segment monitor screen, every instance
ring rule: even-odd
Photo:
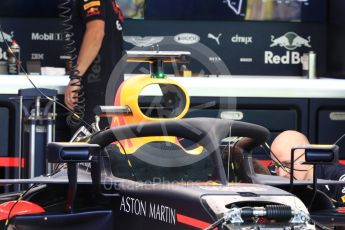
[[[59,13],[62,11],[59,9],[59,5],[64,4],[68,6],[71,2],[79,0],[15,0],[1,0],[0,17],[36,17],[38,18],[43,17],[47,17],[54,18],[59,17]],[[144,4],[145,0],[117,0],[118,3],[125,17],[128,18],[142,19],[144,16]]]
[[[232,20],[241,21],[248,20],[271,21],[290,21],[313,22],[324,22],[326,19],[326,0],[116,0],[120,6],[123,13],[126,18],[137,19],[147,19],[188,20]],[[64,2],[76,1],[74,0],[1,0],[0,17],[58,17],[59,12],[58,5]]]
[[[271,21],[289,21],[312,22],[324,22],[326,18],[326,0],[201,0],[163,0],[146,0],[145,15],[145,19],[157,19],[180,20],[234,20],[243,21],[248,20]]]
[[[117,2],[119,5],[123,14],[124,14],[125,18],[138,19],[143,19],[144,17],[144,6],[145,0],[117,0]]]

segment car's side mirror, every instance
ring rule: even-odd
[[[95,154],[99,153],[100,149],[99,145],[95,144],[81,143],[75,142],[71,143],[67,142],[53,142],[48,144],[46,149],[47,159],[49,163],[70,163],[87,162],[91,161],[92,154],[93,155],[97,155]]]
[[[316,173],[318,164],[319,165],[329,164],[333,164],[337,162],[338,160],[338,153],[339,147],[336,145],[307,145],[303,146],[293,147],[291,150],[291,158],[290,181],[290,190],[291,192],[293,188],[294,172],[294,162],[295,156],[294,158],[295,152],[296,150],[300,149],[304,150],[305,162],[302,163],[305,164],[313,165],[313,192],[314,194],[312,200],[311,200],[308,208],[310,208],[314,200],[317,188],[317,180]]]
[[[77,182],[78,172],[77,163],[86,162],[91,162],[93,155],[97,157],[100,153],[100,146],[96,144],[92,144],[77,142],[66,143],[62,142],[53,142],[48,144],[46,150],[47,158],[48,162],[53,163],[67,163],[67,174],[69,183],[69,187],[66,204],[66,211],[71,212],[73,211],[73,206],[76,194],[77,188]]]
[[[338,162],[338,157],[339,147],[336,145],[308,145],[304,147],[305,151],[305,163],[303,164],[314,164],[312,165],[319,164],[332,164]]]

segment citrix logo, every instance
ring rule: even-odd
[[[231,37],[231,41],[234,43],[242,43],[246,45],[251,44],[249,43],[253,43],[253,37],[245,36],[239,36],[237,33],[235,36]]]

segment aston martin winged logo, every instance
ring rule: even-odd
[[[164,38],[163,36],[128,36],[124,36],[124,41],[125,41],[132,44],[133,45],[139,47],[148,47],[161,42]]]

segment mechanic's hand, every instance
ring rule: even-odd
[[[80,90],[80,79],[73,79],[72,81],[71,79],[68,85],[65,90],[64,96],[64,100],[65,104],[69,109],[74,110],[74,108],[76,104],[78,101],[78,94],[76,91]]]

